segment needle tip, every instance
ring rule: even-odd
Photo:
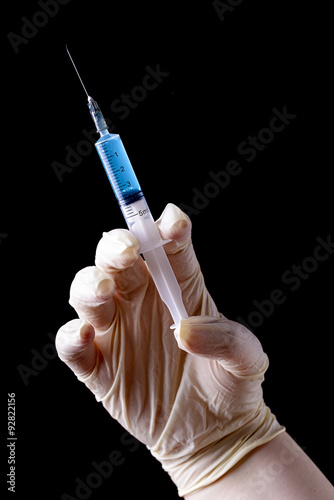
[[[67,44],[65,44],[66,49],[72,63],[80,81],[89,100],[89,96],[87,91],[85,87],[78,71],[71,55],[68,48]]]

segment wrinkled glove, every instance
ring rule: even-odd
[[[128,230],[117,229],[103,235],[96,252],[96,267],[92,266],[79,271],[71,285],[70,302],[80,317],[63,326],[57,334],[56,343],[59,356],[89,388],[112,416],[127,430],[147,446],[169,474],[176,485],[180,496],[184,496],[208,485],[218,479],[253,449],[270,440],[284,430],[263,401],[261,384],[268,365],[268,359],[256,337],[242,325],[227,319],[219,313],[207,290],[191,242],[191,224],[189,218],[174,205],[168,204],[157,224],[163,239],[171,239],[165,249],[181,288],[184,303],[190,317],[182,321],[174,332],[170,328],[172,321],[169,311],[160,298],[144,261],[140,256],[140,244]]]

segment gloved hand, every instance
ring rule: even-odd
[[[177,485],[180,496],[187,495],[217,480],[251,450],[268,441],[284,430],[263,402],[261,384],[268,365],[268,360],[257,338],[243,326],[227,319],[219,313],[207,290],[191,242],[191,223],[188,217],[175,206],[169,203],[157,224],[163,239],[173,239],[164,246],[182,291],[184,303],[190,317],[182,321],[174,332],[170,329],[172,319],[167,308],[160,298],[140,253],[138,240],[126,229],[117,229],[103,235],[96,252],[96,266],[88,267],[78,272],[71,286],[70,302],[80,318],[69,322],[59,330],[55,341],[59,356],[87,386],[103,404],[113,418],[148,447]]]

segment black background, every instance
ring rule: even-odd
[[[94,469],[91,463],[105,461],[113,450],[119,450],[126,460],[88,498],[129,498],[140,494],[150,498],[177,498],[176,488],[142,444],[137,450],[121,442],[123,430],[63,364],[55,357],[51,339],[61,325],[75,316],[68,302],[68,291],[75,272],[93,263],[96,246],[103,232],[125,224],[94,148],[69,172],[64,172],[60,183],[51,164],[56,161],[65,165],[66,147],[76,148],[84,138],[82,131],[94,128],[86,106],[86,98],[65,51],[67,43],[88,90],[121,136],[154,215],[157,219],[167,202],[192,206],[195,188],[203,193],[211,172],[221,172],[229,160],[238,160],[243,171],[192,217],[194,243],[209,289],[221,311],[229,318],[246,317],[256,309],[252,301],[269,299],[272,289],[281,289],[287,298],[254,330],[272,361],[264,385],[265,399],[283,425],[328,477],[331,469],[326,452],[333,444],[330,431],[332,423],[332,318],[333,296],[331,276],[334,258],[332,254],[294,290],[282,281],[282,274],[312,255],[318,239],[332,234],[330,126],[327,39],[324,7],[302,2],[244,0],[221,20],[212,2],[116,2],[71,0],[52,17],[36,15],[43,10],[36,0],[6,4],[3,18],[2,125],[1,210],[0,237],[3,383],[2,402],[4,421],[1,432],[1,447],[6,451],[6,395],[15,391],[17,419],[16,470],[16,498],[60,499],[65,492],[75,497],[76,477],[84,481]],[[237,151],[240,143],[269,125],[275,107],[281,112],[285,106],[288,112],[297,116],[250,162]],[[124,118],[110,109],[113,101],[142,83],[148,67],[157,68],[169,75]],[[22,36],[23,18],[44,24],[14,50],[7,33]],[[24,383],[17,366],[31,367],[35,354],[50,356]]]

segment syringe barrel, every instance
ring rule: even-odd
[[[123,144],[119,135],[104,131],[95,145],[103,165],[118,202],[122,206],[137,200],[144,196]]]
[[[138,181],[122,142],[118,134],[111,134],[105,131],[95,145],[125,219],[129,229],[137,238],[141,245],[141,251],[142,253],[160,246],[164,243],[161,238]]]
[[[131,164],[119,135],[110,133],[106,131],[100,131],[101,136],[95,145],[123,214],[129,229],[136,237],[140,243],[140,250],[144,257],[161,298],[167,306],[173,318],[175,326],[179,323],[181,319],[187,318],[187,313],[182,301],[182,293],[162,245],[167,242],[162,240]]]

